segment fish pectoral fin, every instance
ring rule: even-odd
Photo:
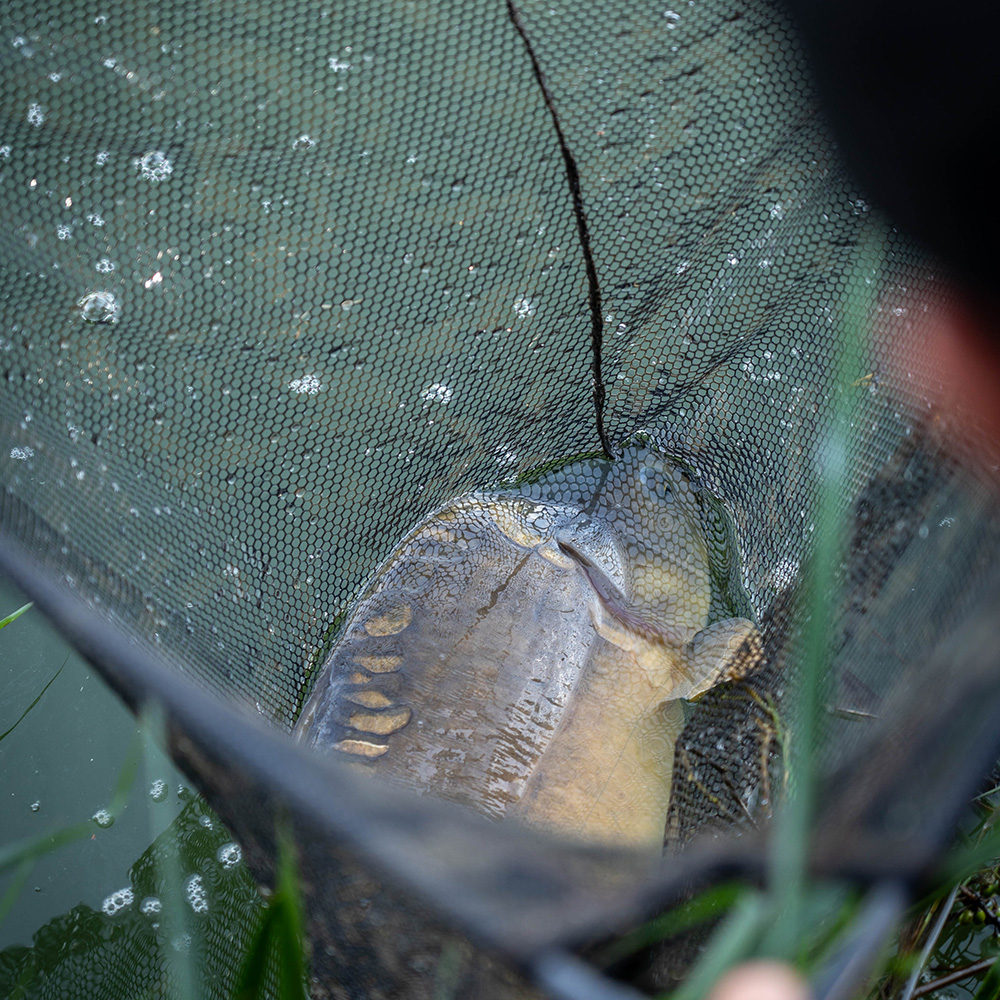
[[[697,633],[685,646],[683,660],[686,677],[673,689],[672,696],[692,700],[696,699],[718,683],[739,679],[746,676],[761,660],[762,650],[760,635],[755,625],[749,620],[737,618],[716,622]]]

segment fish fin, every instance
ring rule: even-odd
[[[736,618],[716,622],[697,633],[685,647],[683,657],[686,679],[678,684],[672,692],[674,696],[694,700],[718,683],[744,678],[760,661],[762,654],[760,635],[755,625],[747,619]]]

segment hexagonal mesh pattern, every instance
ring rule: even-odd
[[[524,45],[501,3],[388,4],[148,4],[107,12],[70,0],[45,10],[16,0],[1,14],[0,97],[0,376],[0,519],[6,533],[41,555],[47,570],[207,688],[291,729],[332,632],[377,566],[425,513],[471,490],[496,490],[530,469],[597,451],[587,279],[560,145]],[[700,3],[692,6],[525,3],[520,13],[575,161],[603,300],[605,423],[616,448],[638,437],[686,463],[732,513],[742,561],[742,580],[769,656],[756,685],[706,696],[679,745],[671,828],[679,841],[708,823],[754,820],[770,799],[783,666],[796,649],[791,599],[818,530],[817,486],[831,463],[828,428],[839,427],[852,442],[838,508],[855,521],[836,645],[832,764],[863,756],[870,722],[935,638],[960,619],[989,571],[982,532],[996,533],[985,494],[959,482],[924,398],[920,332],[939,293],[923,281],[933,268],[854,189],[833,155],[792,30],[768,4]],[[930,567],[946,557],[951,573],[942,581]]]

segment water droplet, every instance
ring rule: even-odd
[[[87,294],[77,302],[83,318],[87,323],[117,323],[120,317],[120,303],[113,293],[105,290],[99,290]]]

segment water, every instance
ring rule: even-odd
[[[22,722],[0,744],[0,846],[34,837],[89,819],[108,807],[127,751],[137,731],[137,721],[103,682],[97,673],[69,648],[34,607],[0,632],[0,734],[10,728],[62,666],[62,671]],[[36,929],[81,902],[97,910],[128,882],[128,868],[181,811],[177,791],[184,779],[149,739],[123,813],[107,828],[94,822],[88,836],[43,855],[35,864],[9,915],[0,925],[0,949],[16,944],[30,945]],[[0,618],[26,603],[26,597],[0,576]],[[0,899],[11,882],[9,875],[0,875]]]

